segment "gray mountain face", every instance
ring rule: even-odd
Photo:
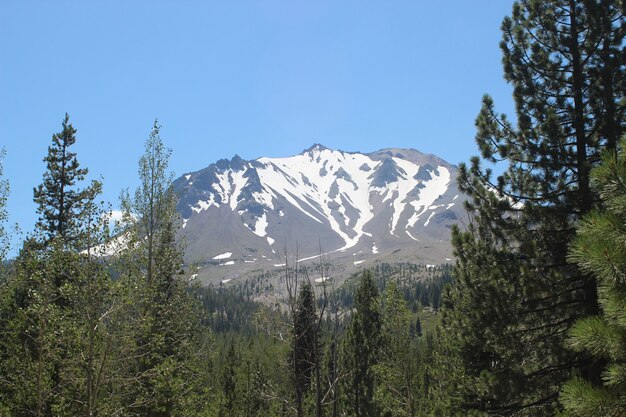
[[[426,155],[412,149],[385,149],[367,154],[332,150],[317,144],[297,155],[286,158],[263,158],[247,161],[236,156],[230,160],[220,160],[204,169],[186,174],[176,180],[174,186],[180,198],[178,204],[182,220],[182,233],[186,242],[186,262],[202,264],[213,269],[218,276],[228,279],[253,270],[277,269],[283,264],[285,253],[304,261],[317,258],[321,253],[349,269],[366,265],[377,259],[407,260],[434,264],[447,262],[451,259],[450,226],[466,217],[456,183],[457,168],[434,155]]]

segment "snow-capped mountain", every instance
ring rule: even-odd
[[[332,150],[317,144],[297,155],[285,158],[264,157],[249,161],[236,156],[230,160],[220,160],[204,169],[186,174],[176,180],[174,185],[180,197],[178,208],[181,214],[187,249],[186,256],[188,262],[247,266],[279,265],[285,250],[292,255],[297,251],[300,260],[317,257],[321,253],[329,253],[333,258],[348,257],[356,265],[374,257],[401,251],[418,255],[431,262],[445,262],[450,257],[449,226],[463,217],[462,202],[456,187],[457,168],[434,155],[426,155],[411,149],[385,149],[368,154]]]

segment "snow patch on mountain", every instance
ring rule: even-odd
[[[266,229],[268,225],[267,218],[265,213],[263,213],[257,220],[257,221],[254,228],[253,233],[260,237],[265,237],[267,234]]]

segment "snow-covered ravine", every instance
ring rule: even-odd
[[[367,154],[336,151],[316,145],[298,155],[281,158],[262,157],[254,161],[223,161],[210,167],[210,175],[196,178],[194,174],[188,174],[181,178],[189,188],[202,179],[203,184],[196,194],[199,198],[189,202],[183,224],[186,228],[191,217],[214,208],[222,211],[226,208],[235,213],[247,230],[259,238],[275,253],[273,246],[277,239],[284,240],[279,226],[288,213],[306,216],[303,221],[316,224],[338,236],[343,243],[333,248],[327,254],[348,250],[366,238],[370,245],[372,236],[367,230],[375,230],[378,235],[387,223],[386,235],[420,241],[418,227],[427,227],[435,215],[456,205],[449,197],[444,204],[436,202],[449,188],[452,178],[451,170],[437,162],[437,157],[407,158],[398,152],[382,152]],[[221,254],[212,259],[228,259]],[[417,163],[412,161],[430,161],[430,163]],[[381,212],[388,217],[380,219]],[[301,260],[314,259],[316,255]]]

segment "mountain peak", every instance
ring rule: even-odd
[[[301,154],[303,154],[315,152],[320,152],[326,150],[330,150],[330,149],[323,145],[319,143],[315,143],[308,148],[304,150],[303,150]]]

